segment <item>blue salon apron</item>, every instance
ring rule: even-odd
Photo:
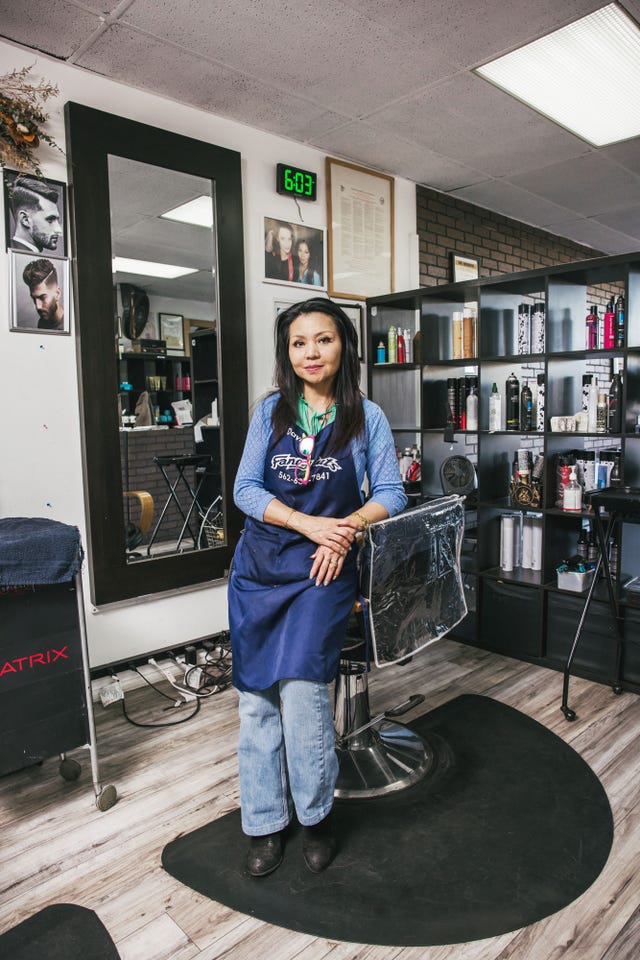
[[[357,595],[356,549],[348,551],[340,575],[327,586],[319,586],[309,576],[316,544],[295,531],[248,519],[235,552],[228,588],[229,617],[232,646],[233,683],[239,690],[263,690],[282,679],[303,679],[328,683],[335,678],[350,613]],[[305,513],[318,516],[345,517],[362,506],[355,468],[350,449],[337,455],[327,453],[334,426],[332,422],[316,436],[309,484],[303,485],[296,480],[294,467],[305,459],[298,453],[298,443],[304,432],[296,425],[267,453],[264,474],[264,488],[284,504]]]

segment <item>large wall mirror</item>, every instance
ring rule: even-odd
[[[92,601],[99,605],[221,578],[227,573],[242,519],[232,502],[232,487],[247,428],[247,392],[242,212],[240,157],[238,153],[69,102],[65,108],[74,247],[77,335],[79,347],[84,459]]]

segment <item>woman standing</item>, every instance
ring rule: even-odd
[[[252,419],[234,489],[235,502],[248,518],[236,551],[229,583],[229,613],[233,655],[233,682],[239,692],[240,732],[238,749],[243,830],[251,838],[246,867],[253,876],[263,876],[276,868],[283,858],[283,832],[295,814],[304,828],[303,854],[308,867],[316,873],[327,867],[336,852],[330,817],[338,769],[328,685],[335,677],[349,616],[356,597],[356,551],[351,549],[358,531],[403,509],[406,504],[390,428],[380,408],[361,396],[358,386],[360,367],[355,329],[343,311],[327,299],[314,299],[294,305],[279,315],[276,328],[276,391],[261,402]],[[361,488],[366,470],[372,495],[364,505]]]

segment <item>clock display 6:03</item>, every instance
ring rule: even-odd
[[[277,164],[277,192],[281,194],[294,196],[312,201],[316,199],[317,181],[317,174],[290,166],[285,164]]]

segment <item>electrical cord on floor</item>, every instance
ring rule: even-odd
[[[134,720],[127,712],[125,702],[125,697],[123,692],[121,703],[122,703],[122,712],[125,719],[134,726],[141,728],[153,728],[157,729],[177,725],[192,719],[200,710],[201,705],[200,700],[196,698],[194,704],[194,708],[191,713],[178,719],[162,723],[146,723]],[[131,669],[135,672],[158,694],[166,699],[170,700],[174,708],[188,702],[184,697],[182,701],[176,700],[159,689],[154,683],[147,679],[135,665],[131,665]]]

